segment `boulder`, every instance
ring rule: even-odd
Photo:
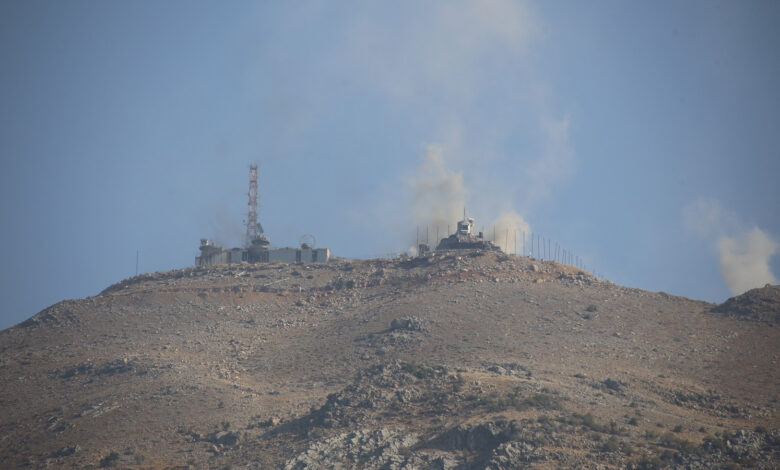
[[[207,439],[209,442],[226,446],[232,446],[238,443],[239,437],[237,433],[230,431],[219,431],[210,434]]]
[[[396,318],[391,321],[390,328],[392,330],[422,331],[423,331],[424,327],[422,320],[416,317],[404,317],[400,318]]]

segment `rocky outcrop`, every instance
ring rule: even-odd
[[[312,443],[304,452],[286,462],[284,466],[284,470],[296,470],[312,468],[351,469],[383,469],[408,470],[420,468],[421,460],[402,455],[412,446],[418,442],[418,436],[412,433],[384,428],[377,429],[364,429],[343,433],[333,437]]]
[[[752,289],[741,295],[730,298],[723,303],[713,308],[711,312],[720,313],[729,316],[735,317],[742,320],[761,321],[772,323],[780,323],[780,285],[771,285],[767,284],[765,287]]]
[[[414,317],[404,317],[402,318],[396,318],[392,320],[390,326],[391,330],[424,331],[424,322],[420,318]]]

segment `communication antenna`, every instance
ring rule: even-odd
[[[251,245],[251,241],[262,233],[257,220],[258,192],[257,165],[250,165],[250,177],[248,197],[248,214],[246,223],[247,229],[245,239],[245,247],[249,247]]]
[[[305,234],[300,237],[299,242],[299,246],[303,247],[304,245],[309,248],[314,249],[316,244],[316,240],[314,236],[310,234]]]

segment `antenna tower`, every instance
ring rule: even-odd
[[[246,223],[247,227],[245,243],[246,248],[250,246],[253,239],[261,235],[257,218],[258,194],[257,165],[250,165],[250,177],[248,197],[248,214]]]

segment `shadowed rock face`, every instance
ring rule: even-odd
[[[61,302],[0,335],[0,468],[86,468],[113,465],[123,468],[426,468],[435,469],[584,468],[776,468],[778,459],[778,398],[780,339],[775,323],[740,318],[776,318],[771,301],[778,287],[751,291],[720,306],[746,304],[750,314],[713,315],[714,304],[618,286],[570,266],[479,250],[438,253],[409,260],[339,260],[323,265],[278,264],[217,266],[142,275],[114,284],[95,297]]]
[[[748,320],[780,323],[780,285],[766,285],[765,287],[752,289],[741,295],[730,298],[725,302],[712,309],[712,311],[741,319]]]

